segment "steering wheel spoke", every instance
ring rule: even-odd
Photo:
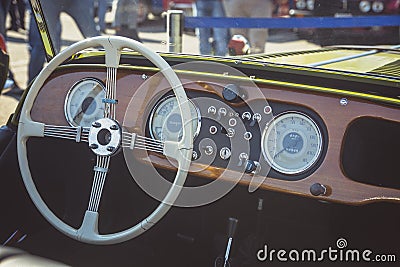
[[[97,212],[99,207],[100,202],[104,186],[108,171],[108,169],[110,161],[110,156],[97,156],[97,162],[95,167],[94,168],[94,177],[89,201],[88,210],[88,211]]]
[[[51,137],[65,139],[73,140],[78,143],[81,142],[88,142],[88,138],[89,130],[90,128],[78,126],[78,127],[65,126],[49,125],[44,125],[44,136],[47,137]]]
[[[122,147],[124,148],[128,148],[132,150],[135,149],[145,150],[162,154],[164,153],[164,142],[136,134],[136,133],[123,132],[122,135],[123,136],[122,141]]]
[[[105,97],[103,101],[105,105],[104,116],[106,118],[115,119],[116,115],[116,106],[118,102],[116,98],[116,90],[117,72],[117,68],[111,67],[107,67],[106,86],[106,93]]]
[[[78,239],[83,241],[87,240],[96,239],[99,237],[98,226],[98,210],[102,195],[105,182],[107,177],[108,169],[110,161],[110,156],[97,156],[97,160],[96,164],[94,168],[94,176],[89,201],[88,208],[85,213],[84,218],[80,227],[77,231]]]

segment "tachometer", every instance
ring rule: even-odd
[[[69,91],[66,100],[64,109],[66,118],[70,125],[75,126],[90,127],[93,121],[100,119],[104,116],[104,108],[105,106],[101,99],[105,98],[105,88],[103,84],[99,80],[92,78],[88,78],[80,81],[73,85]]]
[[[303,113],[295,112],[289,112],[278,115],[272,122],[268,124],[263,133],[262,140],[262,151],[265,158],[272,168],[279,172],[286,174],[298,174],[309,170],[313,165],[318,160],[322,150],[322,137],[321,132],[317,124],[309,117]]]
[[[168,96],[160,101],[154,108],[151,113],[149,126],[150,134],[154,139],[159,140],[166,141],[164,140],[175,141],[180,140],[182,133],[182,121],[177,100],[175,96]],[[192,121],[192,131],[195,138],[199,132],[201,124],[201,118],[200,113],[198,109],[190,99],[189,104],[193,120]]]

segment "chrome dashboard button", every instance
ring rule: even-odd
[[[209,107],[207,112],[210,114],[216,114],[216,110],[217,111],[215,106],[211,106]]]
[[[250,120],[252,117],[250,112],[247,111],[242,114],[242,119],[245,120]]]
[[[227,130],[227,134],[226,135],[230,138],[234,137],[235,133],[235,130],[232,128],[228,128]]]
[[[252,139],[252,135],[253,136],[251,132],[245,132],[244,135],[244,139],[248,141]]]
[[[214,153],[214,149],[211,145],[207,145],[206,147],[205,145],[204,152],[205,154],[209,156],[213,154]]]

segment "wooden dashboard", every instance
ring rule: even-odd
[[[326,136],[323,154],[319,164],[310,174],[298,179],[280,179],[269,177],[262,177],[261,189],[272,190],[330,201],[356,205],[379,201],[387,201],[400,202],[400,179],[396,186],[390,187],[356,181],[349,176],[343,166],[343,151],[352,151],[351,147],[344,149],[345,140],[350,126],[360,119],[365,118],[392,123],[397,130],[400,126],[400,109],[395,107],[380,104],[347,95],[331,94],[314,91],[301,90],[295,86],[277,85],[272,85],[262,81],[232,77],[210,76],[193,74],[180,77],[187,91],[199,95],[212,95],[214,99],[223,100],[222,90],[226,84],[238,83],[250,101],[265,100],[281,105],[291,106],[308,110],[319,117],[324,127]],[[154,70],[146,69],[122,67],[118,69],[117,84],[117,95],[118,103],[116,113],[116,119],[120,122],[124,121],[124,126],[145,136],[149,113],[168,87],[165,81],[149,78],[154,76]],[[105,83],[106,75],[106,69],[102,67],[95,68],[91,67],[74,65],[67,65],[57,70],[44,85],[36,99],[31,114],[32,119],[50,125],[68,125],[64,112],[65,100],[69,90],[79,80],[90,77],[98,79]],[[201,168],[203,170],[194,174],[205,178],[229,180],[237,174],[235,170],[227,170],[218,166],[205,166],[200,163],[192,162],[192,171]],[[161,155],[151,153],[140,159],[149,164],[155,164],[158,168],[174,169],[166,158]],[[315,184],[320,184],[326,187],[325,195],[313,196],[310,192],[310,187]],[[244,173],[241,178],[240,183],[245,186],[249,184],[254,175],[250,173]],[[387,161],[395,162],[396,152],[390,151],[378,157],[387,157]],[[228,103],[234,109],[239,108],[242,103]],[[400,141],[394,140],[396,150]],[[252,86],[257,86],[261,91],[255,90]],[[354,169],[367,167],[357,166]],[[382,152],[386,152],[387,148],[383,148]],[[394,175],[393,171],[388,174]],[[212,86],[216,84],[221,86]]]

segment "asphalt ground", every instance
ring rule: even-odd
[[[28,35],[28,31],[22,30],[17,31],[7,31],[7,47],[10,58],[10,68],[14,74],[15,79],[17,84],[21,89],[25,89],[27,85],[27,68],[29,60],[29,56],[27,43]],[[270,31],[270,35],[266,43],[265,50],[267,53],[271,53],[314,49],[320,47],[304,40],[299,40],[294,32],[287,30],[276,30]],[[140,25],[139,30],[139,35],[145,45],[156,51],[164,52],[168,51],[167,42],[168,39],[165,28],[165,21],[162,19],[147,21]],[[62,14],[61,18],[62,22],[62,42],[63,46],[67,46],[83,38],[80,33],[73,20],[67,15]],[[14,111],[18,102],[16,98],[2,94],[0,97],[0,125],[4,125],[9,117]],[[183,53],[199,54],[199,42],[194,31],[187,31],[183,37]],[[107,29],[105,35],[114,35],[114,30]],[[29,16],[27,16],[26,26],[28,26]],[[6,22],[9,26],[9,21]]]

